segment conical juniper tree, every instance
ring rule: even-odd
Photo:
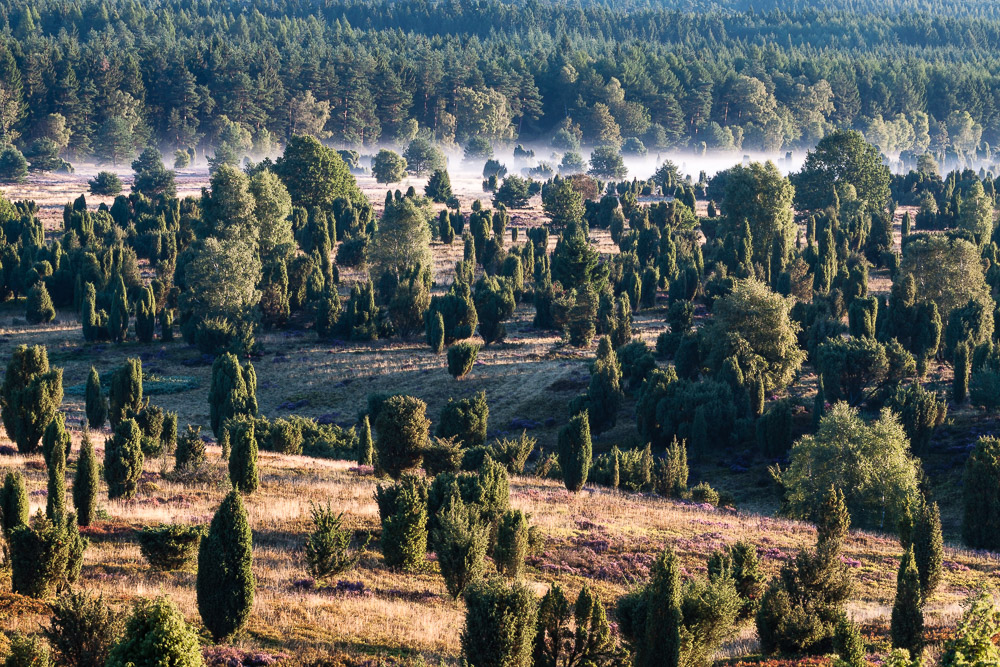
[[[7,366],[0,395],[0,413],[6,433],[22,454],[31,454],[37,449],[45,428],[55,415],[63,399],[62,369],[50,369],[45,347],[20,345],[15,349]]]
[[[217,437],[221,436],[223,426],[226,420],[238,415],[257,416],[256,384],[256,376],[253,366],[249,362],[242,368],[236,356],[230,352],[216,358],[212,368],[212,376],[209,396],[211,428]]]
[[[221,642],[231,637],[242,628],[248,619],[253,606],[256,582],[252,570],[252,536],[248,518],[240,493],[234,489],[226,496],[212,520],[208,533],[202,540],[200,545],[196,583],[197,605],[203,622],[216,642]]]

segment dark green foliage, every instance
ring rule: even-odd
[[[482,525],[473,511],[466,507],[456,488],[436,514],[436,525],[432,538],[442,575],[445,581],[446,588],[451,596],[457,599],[469,584],[480,578],[483,574],[489,536],[488,526]]]
[[[185,470],[197,468],[204,463],[206,459],[205,444],[201,437],[201,427],[188,425],[184,434],[179,438],[175,452],[175,467],[179,470]]]
[[[670,548],[660,553],[650,572],[650,579],[647,585],[638,591],[620,598],[617,609],[621,633],[629,642],[633,650],[635,667],[678,667],[682,664],[682,626],[680,568],[676,555]]]
[[[88,424],[91,429],[98,429],[102,428],[108,417],[109,408],[108,401],[102,391],[99,375],[94,367],[92,366],[88,376],[85,392],[85,405]]]
[[[111,296],[111,304],[109,312],[108,325],[109,334],[112,341],[119,343],[124,342],[127,337],[130,314],[125,285],[120,274],[113,280],[114,286]]]
[[[417,398],[397,395],[389,397],[382,405],[375,420],[377,461],[379,471],[396,479],[405,471],[419,466],[428,438],[429,421],[426,416],[426,404]]]
[[[204,533],[203,528],[181,524],[165,524],[155,527],[146,527],[137,536],[142,555],[154,569],[166,571],[181,569],[194,560]]]
[[[870,391],[886,379],[889,373],[889,362],[885,345],[871,338],[831,338],[819,345],[816,366],[823,378],[825,397],[828,401],[846,400],[852,406],[858,405],[868,398]]]
[[[843,612],[842,607],[852,588],[851,580],[845,564],[840,561],[839,553],[849,525],[849,516],[843,501],[843,494],[831,488],[821,510],[818,525],[818,538],[815,550],[801,550],[792,561],[783,566],[778,577],[772,581],[762,599],[755,619],[764,654],[783,653],[812,653],[830,650],[835,630]]]
[[[425,451],[423,459],[423,468],[428,476],[435,476],[442,473],[453,473],[459,471],[462,465],[464,456],[468,450],[463,449],[462,445],[451,438],[443,438],[435,437]],[[476,451],[486,448],[478,447],[472,451]]]
[[[105,441],[104,464],[104,477],[108,487],[109,499],[130,500],[135,496],[143,468],[144,458],[141,446],[142,434],[136,422],[131,419],[125,419],[116,426],[112,437]]]
[[[369,417],[367,414],[362,417],[358,443],[358,465],[371,466],[374,462],[374,444],[372,438]]]
[[[700,503],[704,503],[715,506],[719,504],[720,498],[718,492],[705,482],[701,482],[691,489],[691,499],[695,502]]]
[[[46,287],[44,282],[39,282],[30,289],[27,296],[25,319],[30,324],[35,324],[48,323],[55,319],[56,312],[50,295]]]
[[[445,342],[445,333],[443,315],[439,312],[435,311],[428,314],[427,330],[426,335],[428,344],[434,353],[438,354],[444,350]]]
[[[0,149],[0,181],[7,183],[20,183],[28,176],[28,163],[22,152],[12,145],[8,145]]]
[[[687,450],[685,444],[676,439],[667,447],[663,458],[657,460],[655,472],[655,489],[658,494],[665,497],[680,498],[687,492],[687,486],[689,470],[687,460]]]
[[[784,400],[773,403],[757,422],[757,441],[762,454],[769,458],[780,458],[784,456],[792,445],[792,414],[791,407],[788,401]]]
[[[682,336],[674,356],[674,364],[678,377],[686,379],[693,379],[697,377],[701,369],[700,346],[699,336],[695,333],[690,333]]]
[[[479,324],[479,331],[485,345],[498,341],[502,341],[506,334],[506,329],[503,323],[512,315],[516,304],[513,291],[510,282],[504,278],[484,276],[476,284],[474,294],[474,301]]]
[[[591,378],[584,404],[588,414],[591,431],[597,435],[616,424],[618,412],[624,399],[621,383],[622,373],[617,356],[608,337],[604,336],[600,340],[595,361],[591,365]]]
[[[170,453],[174,451],[177,441],[177,413],[172,412],[168,412],[163,415],[163,422],[162,429],[160,433],[160,449],[165,452]]]
[[[479,347],[476,343],[463,342],[451,345],[448,349],[448,371],[454,378],[458,379],[469,373],[472,369],[479,351]]]
[[[851,303],[848,310],[849,318],[849,329],[851,336],[856,338],[867,337],[874,337],[878,310],[878,300],[874,295],[855,299]]]
[[[357,564],[368,540],[352,553],[351,548],[352,532],[342,527],[343,514],[335,514],[328,503],[325,507],[313,504],[311,508],[313,527],[306,539],[305,546],[306,569],[310,576],[319,581],[351,569]]]
[[[39,599],[47,598],[56,590],[71,584],[78,578],[87,541],[79,536],[75,515],[71,513],[55,523],[38,512],[31,525],[21,524],[14,528],[9,536],[10,561],[12,590],[16,593]]]
[[[94,596],[82,591],[68,593],[58,598],[52,606],[52,617],[49,625],[43,628],[42,633],[51,645],[58,664],[68,667],[104,667],[112,646],[116,642],[122,631],[122,620],[104,600],[103,596]]]
[[[50,667],[52,664],[48,647],[39,638],[26,636],[19,633],[14,633],[10,642],[10,651],[4,663],[4,667]],[[1,161],[4,154],[0,154]]]
[[[252,365],[248,362],[245,366],[241,367],[237,358],[230,352],[216,358],[212,368],[212,378],[209,396],[211,428],[218,438],[227,419],[241,415],[253,417],[257,414],[256,388],[257,384],[256,374]]]
[[[73,486],[73,501],[79,526],[90,526],[96,514],[99,483],[99,474],[98,465],[91,440],[85,431],[77,463],[77,470]]]
[[[851,622],[844,614],[836,625],[833,643],[841,662],[841,667],[867,667],[868,663],[865,657],[865,648],[863,639],[857,625]]]
[[[563,480],[567,489],[574,493],[580,491],[586,483],[592,459],[592,448],[588,415],[586,410],[571,418],[569,423],[560,430],[558,441],[558,448],[559,464],[563,474]]]
[[[8,437],[15,442],[20,453],[29,454],[36,450],[45,428],[55,415],[63,398],[62,369],[50,369],[45,347],[19,345],[14,351],[7,366],[0,395],[0,403],[3,425]]]
[[[962,490],[964,510],[962,526],[962,537],[966,546],[977,549],[988,549],[995,550],[1000,548],[1000,439],[990,436],[980,438],[965,464]]]
[[[528,436],[524,430],[518,438],[501,438],[495,441],[487,448],[489,457],[504,466],[510,474],[523,474],[526,462],[537,444],[537,439]]]
[[[907,649],[913,657],[921,655],[923,644],[923,628],[924,624],[919,577],[912,548],[906,550],[901,560],[897,577],[897,584],[895,601],[892,609],[890,631],[893,647]]]
[[[92,179],[88,180],[89,192],[96,195],[113,197],[121,193],[122,189],[122,180],[113,172],[105,171],[101,171]]]
[[[123,637],[112,649],[105,667],[146,667],[168,664],[174,667],[203,667],[204,663],[197,632],[186,623],[182,613],[166,598],[160,597],[152,601],[146,600],[140,602],[127,620]]]
[[[481,446],[485,444],[489,411],[485,391],[479,391],[470,399],[461,399],[457,401],[451,399],[442,409],[435,435],[440,438],[453,438],[465,448]]]
[[[760,599],[764,591],[765,578],[760,566],[760,560],[755,546],[748,541],[742,540],[730,546],[724,551],[715,551],[710,557],[706,566],[711,580],[729,576],[733,581],[742,603],[738,619],[749,619],[755,615],[760,603]]]
[[[386,566],[408,570],[418,569],[424,564],[428,537],[427,519],[428,515],[428,490],[426,484],[422,479],[410,474],[405,474],[392,486],[387,487],[377,486],[375,496],[379,509],[382,531],[380,543]]]
[[[131,357],[125,364],[114,371],[109,390],[109,417],[112,428],[116,428],[127,418],[132,418],[144,408],[143,395],[143,384],[142,361]]]
[[[954,373],[952,387],[952,399],[956,404],[960,404],[964,402],[968,394],[969,380],[971,372],[969,347],[967,343],[961,342],[955,347],[954,354]]]
[[[435,170],[430,177],[427,184],[424,189],[425,195],[433,201],[439,203],[445,203],[452,195],[452,191],[450,179],[447,170],[441,168]]]
[[[533,653],[534,667],[559,667],[563,665],[603,665],[614,664],[613,660],[619,657],[604,608],[599,597],[584,583],[572,609],[559,584],[553,584],[539,604],[537,628]],[[570,629],[571,617],[575,625],[575,631]]]
[[[0,489],[0,520],[3,533],[8,539],[14,529],[20,526],[27,525],[30,511],[25,479],[22,473],[18,471],[11,471],[6,473],[3,485]]]
[[[519,579],[524,571],[524,567],[530,544],[530,528],[527,514],[519,510],[509,510],[502,515],[498,526],[496,543],[493,556],[499,573],[511,579]]]
[[[935,429],[943,423],[947,413],[947,404],[934,393],[927,390],[917,382],[903,387],[899,387],[889,402],[889,406],[897,413],[914,452],[921,453],[926,452]]]
[[[265,432],[258,434],[258,445],[264,445],[268,449],[288,455],[301,455],[304,438],[300,424],[288,419],[279,418],[270,423]]]
[[[447,294],[435,296],[431,298],[430,306],[426,315],[426,326],[430,326],[430,319],[436,313],[441,313],[444,325],[444,342],[449,345],[455,341],[471,337],[478,323],[478,317],[470,286],[471,276],[467,276],[468,280],[454,281]],[[471,264],[465,264],[471,269]]]
[[[921,501],[915,512],[910,540],[920,580],[921,599],[925,601],[937,588],[942,578],[944,551],[940,513],[937,503],[929,503]]]
[[[227,420],[225,427],[228,432],[228,439],[231,447],[228,462],[229,479],[234,489],[246,494],[251,494],[257,491],[260,485],[260,477],[257,460],[258,456],[258,443],[254,420],[244,417]]]
[[[43,439],[43,451],[45,455],[48,476],[46,500],[46,516],[55,523],[62,523],[65,517],[66,509],[66,487],[65,480],[67,455],[71,442],[68,434],[65,430],[62,414],[57,414],[46,429]]]
[[[466,610],[465,624],[461,637],[461,651],[463,660],[471,667],[530,667],[532,646],[536,630],[537,601],[530,589],[522,583],[493,578],[474,583],[467,587],[464,595]]]
[[[218,642],[231,637],[245,624],[252,609],[256,586],[252,568],[252,537],[247,515],[239,491],[233,490],[225,498],[213,518],[207,534],[201,541],[198,557],[198,568],[196,586],[198,609],[204,624],[213,637]]]

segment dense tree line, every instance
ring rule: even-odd
[[[634,152],[684,146],[699,149],[780,150],[811,145],[834,128],[858,128],[886,154],[902,154],[911,163],[928,151],[947,159],[988,158],[1000,138],[1000,100],[996,97],[1000,19],[994,9],[898,1],[893,10],[880,4],[757,8],[747,3],[704,2],[678,8],[509,2],[393,3],[200,3],[184,0],[136,4],[119,0],[10,2],[0,9],[0,140],[21,149],[0,154],[0,162],[9,173],[66,168],[60,156],[124,164],[150,141],[177,154],[177,165],[185,166],[196,151],[218,163],[233,162],[248,154],[271,154],[294,134],[309,134],[344,146],[405,145],[417,136],[448,146],[460,143],[473,157],[498,140],[543,141],[562,151],[607,144]],[[410,168],[422,172],[428,163],[419,158]]]

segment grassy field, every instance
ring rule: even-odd
[[[249,628],[237,645],[295,657],[343,652],[420,658],[457,665],[464,606],[448,597],[432,556],[421,574],[402,574],[385,568],[378,547],[378,515],[373,496],[376,478],[352,463],[261,453],[262,490],[247,499],[253,533],[257,597]],[[485,390],[490,404],[490,436],[507,433],[514,418],[541,423],[529,434],[548,450],[568,418],[567,403],[587,388],[592,351],[565,347],[558,332],[532,328],[533,307],[519,306],[505,342],[483,349],[471,374],[457,382],[447,373],[445,356],[433,354],[422,339],[326,344],[302,328],[261,334],[262,355],[254,360],[261,413],[271,418],[293,414],[353,423],[371,391],[399,391],[424,399],[434,422],[446,401]],[[816,541],[812,526],[774,518],[779,503],[763,462],[751,452],[729,452],[692,466],[691,485],[703,480],[734,495],[738,509],[733,511],[590,487],[574,496],[554,482],[526,476],[512,479],[512,506],[527,511],[545,539],[531,559],[527,580],[540,595],[556,580],[572,593],[590,581],[607,605],[646,577],[650,564],[666,543],[677,549],[688,575],[704,574],[706,557],[715,549],[744,538],[757,545],[770,575],[798,550]],[[140,555],[135,534],[144,526],[167,522],[207,524],[229,486],[219,449],[212,446],[208,472],[185,483],[171,475],[172,459],[147,460],[139,497],[128,503],[102,501],[99,521],[84,532],[90,541],[80,585],[123,607],[136,598],[168,593],[192,623],[199,624],[194,591],[195,570],[161,573],[150,570]],[[162,380],[148,386],[180,385],[182,392],[152,394],[152,402],[179,415],[179,423],[208,425],[210,364],[184,343],[85,344],[76,314],[60,311],[55,323],[30,327],[23,322],[23,302],[0,305],[0,368],[17,344],[45,344],[52,364],[64,368],[64,408],[74,439],[71,474],[84,422],[82,386],[92,365],[105,374],[130,357],[141,357],[146,374]],[[855,576],[856,591],[848,612],[863,626],[872,650],[885,651],[900,548],[894,537],[852,532],[844,557]],[[353,530],[376,535],[357,568],[343,575],[343,585],[330,590],[308,589],[302,553],[312,502],[333,504]],[[955,543],[959,524],[960,472],[972,431],[992,428],[987,420],[969,408],[952,412],[935,439],[934,453],[923,462],[941,505],[946,540]],[[961,613],[960,601],[985,581],[997,582],[997,559],[951,546],[946,553],[944,583],[927,605],[928,638],[939,642]],[[39,200],[51,234],[61,225],[61,204],[83,191],[83,175],[25,185],[7,196]],[[0,631],[36,632],[48,613],[45,605],[10,593],[8,573],[0,574]],[[33,511],[45,505],[45,469],[41,456],[21,457],[0,437],[0,475],[10,469],[27,471]],[[594,440],[596,451],[639,445],[631,399],[623,407],[616,426]],[[753,624],[742,627],[721,648],[719,660],[739,661],[757,653]],[[652,345],[665,327],[663,309],[650,309],[636,317],[635,333]],[[434,244],[436,289],[440,290],[462,249]],[[816,376],[806,367],[791,394],[803,406],[810,406]],[[536,199],[534,209],[513,212],[513,224],[525,227],[542,218]],[[478,193],[476,179],[458,180],[464,211]],[[947,367],[930,371],[930,385],[943,389],[950,379]],[[205,181],[195,174],[181,179],[182,191],[196,193]],[[385,190],[366,179],[361,185],[378,204]],[[872,289],[888,290],[888,278],[873,273]],[[612,251],[609,237],[594,234],[603,251]],[[108,431],[92,434],[100,451]]]

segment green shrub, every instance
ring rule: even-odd
[[[468,585],[465,591],[466,618],[461,637],[461,654],[466,664],[477,667],[528,667],[531,663],[532,645],[536,630],[537,603],[534,594],[522,583],[493,578]]]
[[[220,437],[225,421],[239,415],[256,416],[258,407],[256,397],[257,379],[253,366],[248,362],[245,366],[241,367],[235,355],[227,353],[216,358],[212,368],[212,378],[209,396],[211,427],[216,436]]]
[[[101,171],[92,179],[88,180],[89,192],[101,196],[108,196],[112,197],[116,196],[122,192],[122,181],[115,173],[107,171]]]
[[[55,318],[56,312],[50,295],[44,283],[40,281],[33,286],[29,291],[27,297],[25,319],[30,324],[38,324],[52,322]]]
[[[12,531],[19,526],[27,525],[29,518],[29,503],[24,475],[18,471],[11,471],[6,473],[3,485],[0,489],[0,526],[4,535],[9,538]]]
[[[962,488],[964,511],[962,527],[963,542],[969,547],[979,549],[1000,549],[1000,439],[990,436],[980,438],[965,465]]]
[[[837,623],[834,636],[834,648],[840,660],[835,663],[836,667],[868,667],[868,663],[865,657],[865,648],[863,639],[857,625],[850,621],[845,614]]]
[[[715,551],[710,557],[707,564],[709,578],[713,580],[723,577],[730,577],[742,602],[738,618],[743,619],[753,618],[758,608],[764,589],[765,578],[760,566],[760,560],[755,546],[748,541],[742,540],[730,546],[724,551]]]
[[[233,490],[226,496],[212,520],[207,534],[202,540],[199,548],[196,587],[198,609],[205,626],[217,642],[231,637],[245,624],[252,610],[256,584],[252,568],[252,537],[247,515],[239,491]]]
[[[563,478],[566,488],[574,493],[580,491],[586,483],[591,463],[592,451],[588,415],[586,411],[574,416],[566,426],[559,432],[558,446],[559,464],[563,474]]]
[[[681,498],[687,490],[688,477],[689,471],[685,444],[676,439],[668,446],[663,458],[657,460],[655,471],[655,479],[654,484],[656,492],[661,496],[675,498]]]
[[[371,466],[374,462],[374,445],[371,433],[370,421],[367,414],[361,418],[361,426],[358,444],[358,464],[362,466]]]
[[[49,667],[53,664],[50,658],[49,648],[39,638],[26,636],[16,632],[11,638],[10,651],[4,663],[4,667]]]
[[[617,423],[617,413],[624,398],[621,383],[622,372],[615,352],[608,337],[604,336],[600,341],[595,361],[591,365],[591,378],[585,402],[592,433],[601,433]]]
[[[901,560],[897,576],[896,595],[891,615],[890,633],[893,647],[907,649],[913,656],[920,656],[923,646],[923,637],[924,623],[920,590],[920,579],[912,548],[908,548]]]
[[[225,427],[228,432],[231,451],[228,462],[229,477],[233,488],[245,494],[251,494],[257,491],[260,485],[260,479],[258,465],[258,447],[254,421],[244,416],[226,421]]]
[[[98,465],[89,433],[85,431],[83,437],[77,464],[77,470],[73,487],[73,501],[79,526],[90,526],[96,513],[99,484],[99,474]]]
[[[86,542],[79,535],[76,525],[76,518],[72,513],[57,523],[38,512],[32,525],[22,524],[12,530],[8,539],[10,551],[11,579],[13,592],[41,599],[49,597],[56,589],[74,581],[78,577]]]
[[[426,331],[427,343],[435,354],[438,354],[444,350],[445,342],[445,333],[443,316],[439,311],[428,312]]]
[[[306,537],[305,552],[307,571],[314,579],[321,580],[349,570],[359,562],[360,557],[370,538],[352,552],[350,548],[352,539],[352,531],[342,528],[343,513],[335,514],[328,503],[326,507],[313,504],[311,510],[313,528],[310,534]]]
[[[112,648],[105,667],[141,667],[157,665],[170,665],[174,667],[205,667],[197,634],[186,622],[182,614],[168,599],[161,597],[151,601],[145,599],[137,605],[127,621],[122,639]]]
[[[916,510],[909,542],[912,546],[920,579],[921,597],[924,601],[933,593],[939,584],[942,576],[944,551],[940,513],[936,503],[929,504],[922,499]]]
[[[380,471],[398,479],[403,472],[419,466],[427,443],[430,422],[426,417],[426,404],[419,399],[408,396],[392,396],[385,401],[378,413],[375,424],[377,435],[377,464]]]
[[[942,424],[947,415],[947,403],[939,399],[937,395],[915,382],[910,385],[898,388],[889,402],[889,407],[898,414],[913,451],[919,453],[926,452],[935,428]]]
[[[36,450],[45,428],[54,417],[63,398],[62,369],[50,369],[45,347],[19,345],[14,351],[7,366],[0,394],[0,413],[7,436],[16,443],[19,453],[30,454]]]
[[[46,461],[48,474],[46,502],[46,514],[51,521],[61,522],[65,516],[66,508],[66,489],[65,480],[67,451],[71,445],[69,436],[65,429],[62,414],[58,414],[47,427],[43,439],[43,452]]]
[[[519,475],[523,473],[526,463],[537,443],[536,438],[528,437],[525,430],[518,438],[500,438],[487,447],[487,452],[491,458],[505,467],[510,474]]]
[[[435,434],[440,438],[453,438],[465,448],[485,445],[489,410],[485,391],[479,391],[471,398],[456,400],[450,398],[447,404],[443,406]]]
[[[290,455],[298,455],[302,453],[303,437],[300,425],[285,419],[279,418],[270,423],[266,440],[268,450]]]
[[[448,347],[448,371],[454,378],[459,379],[468,374],[472,369],[479,351],[479,345],[467,342],[459,342]]]
[[[497,533],[496,546],[494,550],[494,559],[499,573],[511,579],[519,579],[523,574],[526,558],[528,554],[530,543],[530,528],[527,515],[520,510],[509,510],[501,517]]]
[[[104,598],[81,591],[68,593],[58,598],[52,606],[52,617],[48,626],[43,628],[43,634],[53,649],[57,663],[66,667],[102,667],[108,658],[111,648],[121,634],[122,624],[120,617],[105,603]]]
[[[990,592],[984,590],[972,595],[965,603],[965,610],[953,637],[944,643],[944,650],[940,658],[940,666],[945,667],[960,667],[964,665],[991,665],[1000,663],[1000,647],[993,640],[1000,632],[1000,611],[997,610],[994,597]]]
[[[102,428],[108,417],[108,403],[106,397],[103,395],[99,376],[95,368],[92,366],[89,373],[86,388],[86,397],[85,401],[86,413],[89,427],[93,429],[98,429]]]
[[[453,473],[459,470],[463,462],[463,448],[451,438],[439,438],[435,437],[425,451],[423,462],[424,469],[429,476],[435,476],[442,473]]]
[[[142,555],[151,566],[156,569],[166,571],[183,569],[185,565],[193,560],[197,552],[204,533],[203,528],[181,524],[165,524],[155,527],[146,527],[137,535]]]
[[[112,427],[117,428],[126,418],[132,418],[144,408],[143,395],[143,380],[141,359],[128,359],[125,364],[114,371],[109,390],[109,417]]]
[[[403,474],[394,486],[384,487],[377,485],[376,496],[382,528],[381,547],[386,566],[411,570],[420,568],[424,562],[427,548],[428,531],[427,524],[428,490],[426,484],[422,479],[410,474]]]
[[[481,577],[485,566],[485,559],[489,535],[488,528],[479,523],[478,518],[466,507],[458,493],[453,493],[440,511],[436,513],[437,523],[433,537],[433,543],[442,575],[449,593],[455,598],[459,597],[469,584]]]
[[[770,458],[780,458],[784,456],[792,445],[792,414],[791,407],[787,401],[778,401],[772,405],[760,418],[757,422],[756,430],[758,445],[762,454]]]
[[[104,475],[108,488],[109,499],[118,499],[129,500],[135,496],[143,468],[144,456],[141,447],[142,433],[133,419],[125,419],[116,426],[114,433],[105,443],[104,462]]]
[[[179,438],[175,452],[175,467],[180,470],[193,469],[201,466],[206,460],[205,444],[201,437],[201,427],[188,424],[185,434]]]
[[[603,604],[585,582],[572,609],[559,584],[553,584],[540,602],[538,612],[537,631],[534,644],[534,664],[539,667],[544,666],[572,664],[575,659],[580,665],[616,664],[615,659],[625,657],[618,654]],[[575,629],[570,628],[571,617],[575,622]]]
[[[691,489],[691,498],[696,502],[714,505],[718,505],[719,501],[719,494],[707,482],[701,482]]]

